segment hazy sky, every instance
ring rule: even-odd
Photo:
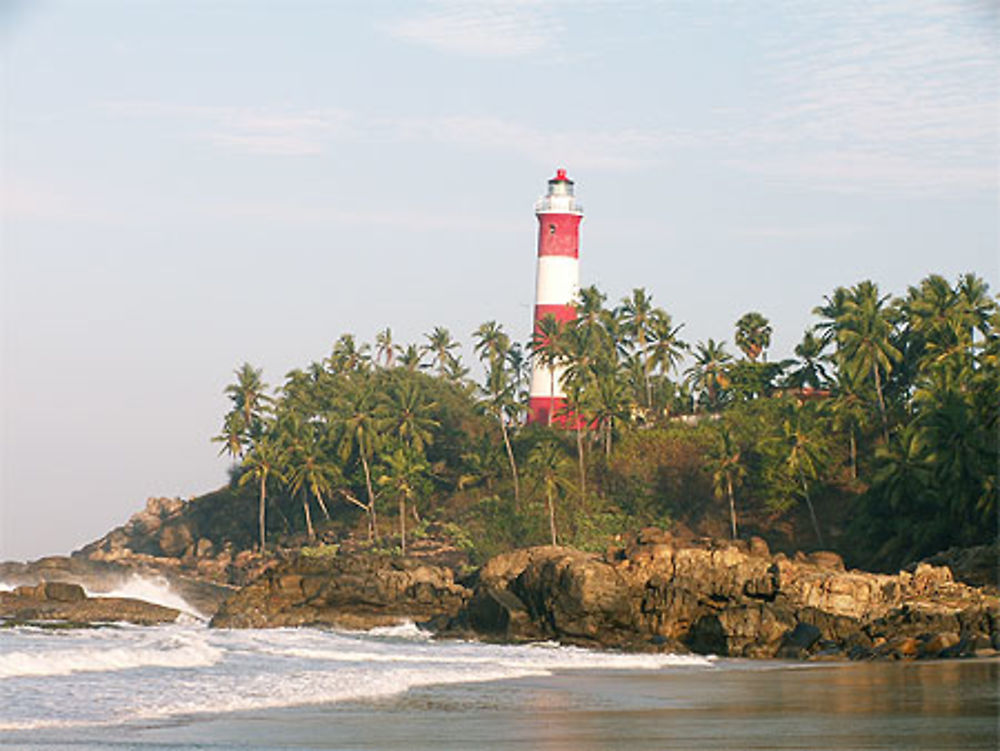
[[[273,386],[292,368],[323,358],[344,330],[368,340],[386,324],[405,342],[443,324],[464,341],[480,322],[496,318],[517,338],[528,338],[534,285],[535,201],[557,166],[567,167],[587,212],[581,235],[582,282],[599,284],[614,300],[641,285],[684,326],[686,339],[732,338],[733,322],[748,309],[761,310],[775,325],[773,357],[787,356],[813,320],[810,310],[836,287],[869,278],[896,294],[927,274],[975,271],[998,290],[998,19],[995,2],[564,2],[98,2],[6,2],[0,2],[2,101],[2,475],[0,479],[0,560],[67,552],[123,522],[152,495],[191,496],[223,484],[227,465],[211,441],[228,406],[222,390],[244,359],[262,368]]]

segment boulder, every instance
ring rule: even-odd
[[[18,624],[42,624],[55,621],[79,624],[89,624],[111,622],[128,622],[140,625],[150,625],[175,621],[180,613],[176,610],[130,598],[88,598],[79,585],[62,582],[43,582],[34,586],[20,586],[9,592],[0,592],[0,620]]]
[[[819,642],[822,634],[819,628],[811,624],[800,622],[793,629],[785,634],[776,655],[777,657],[787,659],[799,659],[805,657],[812,646]],[[836,641],[828,640],[826,647],[836,647]]]
[[[451,569],[429,564],[418,559],[405,559],[373,554],[337,555],[321,558],[298,557],[272,568],[224,601],[210,623],[213,627],[244,628],[321,625],[358,629],[394,624],[406,619],[421,621],[453,618],[462,607],[472,592],[455,583]]]

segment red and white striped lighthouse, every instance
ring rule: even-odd
[[[579,226],[583,217],[583,207],[576,202],[573,181],[568,178],[565,169],[558,169],[554,178],[548,180],[548,193],[537,201],[535,211],[539,223],[537,276],[534,315],[535,331],[546,316],[552,316],[562,324],[575,318],[575,305],[579,291]],[[551,369],[536,359],[533,366],[529,408],[529,422],[553,423],[553,417],[565,404],[565,396],[560,382],[564,368],[558,365]],[[563,419],[555,418],[555,422],[564,423]]]

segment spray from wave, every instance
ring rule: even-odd
[[[173,589],[169,581],[163,576],[148,577],[133,573],[129,578],[112,589],[100,591],[85,589],[88,597],[108,598],[112,597],[137,599],[154,604],[175,609],[201,620],[207,620],[207,616],[192,605]]]

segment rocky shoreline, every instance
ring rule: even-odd
[[[112,592],[133,576],[161,581],[219,628],[322,627],[365,629],[413,620],[442,638],[467,638],[512,643],[545,640],[601,648],[687,652],[759,659],[904,659],[1000,655],[1000,610],[996,585],[997,546],[948,552],[892,576],[848,569],[834,552],[772,554],[764,540],[737,541],[677,537],[652,527],[600,555],[559,547],[537,547],[500,554],[475,570],[457,548],[422,540],[407,557],[372,552],[348,543],[262,555],[211,539],[209,522],[192,522],[182,501],[153,499],[127,523],[69,557],[52,557],[29,563],[0,563],[0,580],[18,589],[0,594],[0,622],[59,620],[76,623],[128,620],[139,623],[162,623],[178,616],[127,603],[115,612],[112,598],[88,598],[82,590],[60,589],[59,582],[82,585],[92,592]]]
[[[454,570],[421,560],[371,555],[335,556],[325,559],[298,558],[278,565],[225,601],[210,624],[214,627],[328,626],[365,629],[412,618],[442,638],[473,638],[507,643],[546,640],[598,648],[690,652],[759,659],[901,659],[1000,655],[1000,616],[995,594],[954,581],[950,569],[921,563],[914,571],[888,575],[846,570],[839,556],[829,551],[797,556],[772,555],[761,539],[748,543],[708,540],[678,541],[663,531],[651,529],[642,531],[631,543],[598,556],[562,547],[536,547],[497,556],[471,577],[456,579]]]

